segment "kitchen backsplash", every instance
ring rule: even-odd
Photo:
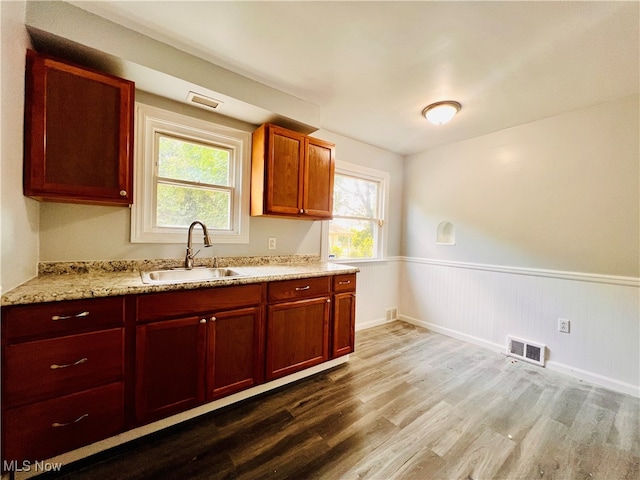
[[[169,268],[179,268],[184,266],[184,258],[178,259],[123,260],[76,262],[40,262],[38,266],[39,275],[54,274],[87,273],[112,272],[142,271]],[[235,257],[211,257],[195,258],[195,267],[213,267],[277,265],[316,263],[320,261],[320,255],[300,255],[255,256]]]

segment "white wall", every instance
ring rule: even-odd
[[[33,277],[37,274],[39,216],[39,203],[22,196],[23,133],[24,85],[25,51],[30,45],[24,26],[25,2],[21,1],[0,2],[1,27],[0,32],[0,44],[2,63],[0,82],[1,89],[0,108],[1,119],[0,138],[0,173],[1,177],[0,190],[0,249],[1,291],[7,291]]]
[[[405,226],[404,255],[458,261],[638,277],[640,271],[639,248],[640,237],[639,194],[639,140],[638,95],[497,132],[408,157],[405,168]],[[436,228],[440,221],[452,222],[456,231],[456,247],[435,245]]]
[[[357,292],[356,329],[368,328],[386,322],[386,309],[397,308],[399,297],[399,285],[398,281],[400,264],[398,256],[401,252],[401,235],[403,180],[404,160],[401,156],[325,130],[320,130],[312,135],[336,144],[336,160],[360,165],[388,172],[390,176],[389,185],[389,211],[387,216],[388,222],[385,226],[388,246],[387,251],[388,258],[384,261],[360,262],[351,264],[360,268],[357,280]]]
[[[495,349],[505,349],[509,333],[549,346],[549,366],[638,396],[640,383],[640,341],[639,238],[640,233],[638,96],[634,96],[535,122],[419,154],[406,159],[405,174],[404,261],[400,284],[400,309],[403,319]],[[435,245],[436,229],[440,221],[449,221],[455,225],[456,246]],[[561,334],[557,331],[558,317],[571,320],[571,334]]]

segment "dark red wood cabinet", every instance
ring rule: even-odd
[[[355,348],[355,331],[356,283],[356,274],[347,274],[333,276],[333,304],[331,338],[331,354],[333,358],[348,354],[353,352]]]
[[[26,62],[24,181],[24,194],[39,200],[110,205],[128,205],[133,203],[133,138],[135,86],[133,82],[72,64],[28,50]]]
[[[214,399],[263,382],[264,320],[262,303],[264,284],[251,285],[224,287],[177,292],[142,295],[137,298],[135,401],[136,422],[145,423],[180,412]]]
[[[273,125],[265,124],[253,133],[252,147],[251,214],[255,216],[265,215],[309,219],[332,219],[334,173],[335,169],[335,146],[330,143]]]
[[[268,286],[268,295],[266,369],[266,379],[269,380],[287,375],[321,363],[329,359],[329,324],[331,297],[330,277],[321,277],[271,282]]]
[[[338,275],[102,298],[2,307],[2,461],[43,460],[275,379],[297,372],[354,351],[355,296],[356,274]]]
[[[125,430],[125,348],[124,297],[109,298],[6,307],[2,308],[2,437],[3,461],[20,460],[39,461],[120,433]]]

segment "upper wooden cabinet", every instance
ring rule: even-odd
[[[133,201],[133,140],[134,82],[79,67],[28,50],[26,67],[24,194],[39,200],[110,205],[130,205]]]
[[[335,148],[333,144],[273,125],[265,124],[253,133],[252,162],[251,215],[279,216],[309,219],[328,219],[332,218],[334,172],[335,168]]]

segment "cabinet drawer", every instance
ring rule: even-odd
[[[257,305],[261,303],[262,299],[263,284],[250,284],[246,285],[225,287],[216,287],[196,290],[142,295],[137,298],[137,321],[149,321],[189,316],[241,307]]]
[[[356,287],[356,274],[345,274],[341,275],[337,275],[333,277],[333,291],[335,292],[354,291]]]
[[[272,282],[268,284],[268,301],[271,302],[307,298],[325,295],[330,292],[330,277],[317,277],[313,278],[307,278]]]
[[[120,433],[124,429],[123,384],[120,382],[81,392],[4,411],[3,438],[4,460],[42,460]]]
[[[4,307],[2,311],[2,318],[4,341],[8,343],[61,334],[92,330],[105,327],[123,325],[124,321],[124,297],[108,297],[96,299],[67,301],[19,306]]]
[[[3,401],[6,406],[13,406],[71,393],[122,379],[124,365],[123,328],[16,344],[5,347],[3,369],[5,380],[3,391]]]

